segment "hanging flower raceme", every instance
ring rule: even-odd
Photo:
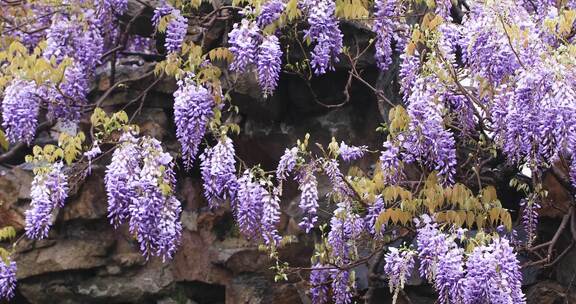
[[[204,195],[207,199],[211,208],[215,208],[219,206],[220,202],[226,199],[234,200],[238,186],[238,182],[236,178],[235,157],[235,152],[232,140],[228,137],[224,137],[213,147],[206,149],[200,157],[201,163],[201,172],[203,183]]]
[[[172,257],[180,241],[182,227],[178,218],[181,211],[180,203],[174,196],[175,178],[173,167],[172,157],[162,149],[160,142],[153,138],[143,137],[140,144],[140,158],[142,164],[137,183],[138,188],[136,197],[132,199],[128,207],[130,232],[135,234],[140,245],[140,250],[145,256],[154,255],[160,256],[165,260]]]
[[[141,169],[140,165],[138,141],[130,132],[125,132],[120,139],[120,143],[113,154],[111,162],[107,167],[105,178],[105,182],[108,201],[108,217],[111,223],[116,228],[126,220],[129,216],[128,207],[132,199],[137,196],[138,177]]]
[[[258,16],[256,21],[258,26],[262,29],[276,21],[280,16],[284,10],[286,5],[283,0],[270,0],[262,5],[260,13]]]
[[[229,34],[229,42],[230,46],[229,49],[235,57],[230,67],[231,70],[240,73],[244,72],[248,66],[255,63],[257,59],[259,42],[261,38],[258,28],[255,23],[243,18],[240,23],[234,24],[234,28]]]
[[[333,294],[333,300],[335,304],[351,304],[353,295],[355,290],[355,282],[351,281],[351,270],[343,270],[341,271],[332,271],[331,274],[332,281],[331,285]]]
[[[435,10],[435,14],[440,16],[445,20],[450,21],[452,20],[450,11],[452,6],[452,0],[436,0],[435,2],[436,6]]]
[[[190,76],[178,81],[178,88],[174,93],[174,116],[176,127],[176,135],[181,145],[183,161],[185,168],[190,170],[196,157],[200,143],[205,134],[208,123],[213,118],[214,114],[213,108],[215,107],[214,99],[210,91],[203,86],[196,83]]]
[[[304,215],[299,225],[303,229],[308,233],[314,226],[317,221],[318,197],[317,180],[314,174],[315,169],[313,164],[302,168],[297,177],[297,180],[299,184],[298,188],[301,192],[301,196],[299,206],[304,213]]]
[[[87,96],[90,87],[88,78],[83,66],[75,62],[66,68],[63,81],[59,84],[47,83],[39,89],[39,93],[47,104],[48,112],[48,117],[52,119],[60,119],[67,121],[75,122],[79,120],[81,115],[82,106],[87,104]]]
[[[280,221],[280,217],[281,213],[280,208],[280,199],[277,193],[276,188],[272,191],[266,191],[263,196],[263,205],[261,229],[262,231],[262,237],[266,245],[278,246],[278,245],[282,238],[279,233],[277,227]]]
[[[9,300],[14,297],[14,293],[16,286],[16,275],[17,267],[16,262],[12,261],[10,257],[6,257],[5,259],[0,259],[0,299]]]
[[[425,78],[419,78],[415,84],[416,88],[412,92],[408,100],[408,106],[407,110],[410,118],[409,129],[407,133],[406,140],[403,144],[407,154],[436,171],[446,184],[450,184],[454,182],[454,178],[456,167],[456,159],[455,140],[452,133],[448,130],[444,128],[444,122],[441,114],[444,107],[434,101],[439,85],[435,79]]]
[[[116,227],[125,221],[129,221],[129,229],[137,238],[141,251],[147,258],[151,255],[161,256],[165,260],[172,257],[180,241],[182,228],[179,219],[181,211],[181,204],[174,195],[175,179],[172,157],[162,149],[160,142],[153,138],[145,137],[138,139],[128,132],[122,135],[120,145],[114,152],[111,163],[107,169],[105,179],[109,203],[108,210],[108,217]]]
[[[377,34],[375,46],[376,52],[375,57],[377,65],[381,70],[386,71],[392,62],[392,39],[396,36],[395,32],[399,25],[398,19],[400,16],[399,12],[402,10],[402,5],[401,1],[395,0],[375,0],[375,10],[374,15],[375,19],[373,25],[373,31]],[[397,49],[402,50],[403,48],[398,45]]]
[[[360,236],[364,229],[364,222],[358,215],[353,212],[349,202],[340,202],[330,221],[331,230],[328,234],[328,243],[331,249],[331,256],[337,265],[345,265],[352,260],[354,245],[355,247],[354,241]]]
[[[180,11],[176,9],[172,10],[172,18],[168,24],[166,31],[165,46],[168,53],[172,53],[177,52],[181,49],[183,42],[187,32],[187,19],[181,15]]]
[[[496,140],[510,161],[520,164],[524,163],[533,164],[551,164],[563,153],[573,154],[575,147],[572,143],[576,122],[576,79],[570,72],[570,67],[555,59],[538,62],[535,72],[522,70],[515,79],[514,86],[501,86],[501,90],[496,97],[493,108],[495,136]]]
[[[353,161],[359,159],[363,157],[367,151],[368,146],[349,146],[344,142],[342,141],[339,147],[339,155],[344,161],[348,162]]]
[[[420,61],[420,54],[415,50],[413,54],[409,54],[406,50],[400,57],[402,61],[401,61],[399,73],[400,83],[400,91],[403,95],[403,100],[407,101],[416,82],[420,69],[421,62]]]
[[[297,146],[290,149],[286,149],[284,153],[281,157],[276,171],[276,178],[281,181],[286,180],[288,176],[294,169],[296,165],[297,161],[298,150]]]
[[[378,228],[376,225],[378,217],[381,213],[385,211],[385,205],[381,195],[377,195],[373,204],[368,207],[368,211],[366,215],[365,222],[367,228],[373,236],[381,236],[381,233],[384,229],[384,225],[383,223],[379,230],[376,229]]]
[[[393,303],[396,303],[397,297],[400,290],[404,289],[404,285],[411,275],[415,262],[414,258],[415,252],[411,250],[399,250],[398,248],[390,247],[388,252],[385,256],[384,261],[385,259],[384,274],[388,277],[390,292],[393,293]]]
[[[310,272],[310,276],[309,280],[311,285],[310,292],[311,299],[313,304],[323,304],[328,303],[329,290],[330,278],[332,272],[329,266],[317,263],[312,266],[312,270]]]
[[[254,177],[254,175],[247,169],[238,180],[238,189],[236,199],[234,206],[234,213],[241,233],[248,239],[254,239],[260,235],[261,235],[261,227],[264,196],[266,195],[266,191]]]
[[[282,58],[283,52],[282,52],[278,38],[274,35],[268,35],[263,38],[263,41],[259,48],[257,56],[257,63],[258,79],[260,86],[263,91],[264,96],[272,95],[277,86],[278,81],[281,68]]]
[[[64,166],[62,162],[57,162],[44,168],[38,168],[35,176],[32,182],[31,189],[31,208],[25,212],[25,228],[27,237],[34,239],[42,239],[47,237],[52,223],[52,219],[53,211],[57,208],[62,208],[68,195],[68,187],[67,178],[63,171]]]
[[[305,32],[305,38],[316,44],[312,52],[311,65],[316,75],[320,75],[334,69],[333,64],[339,62],[338,57],[342,51],[343,43],[343,36],[338,26],[338,22],[335,15],[336,7],[333,0],[321,0],[308,7],[308,22],[310,26]]]
[[[519,263],[508,240],[501,238],[495,240],[489,245],[476,247],[469,257],[466,263],[467,273],[463,286],[464,286],[463,297],[464,303],[484,303],[489,301],[491,303],[505,303],[520,304],[525,303],[524,295],[521,288],[522,279]]]
[[[333,193],[339,196],[339,200],[348,200],[354,196],[354,190],[346,183],[345,178],[341,172],[339,167],[339,163],[334,159],[325,159],[322,163],[321,161],[323,171],[328,177],[332,186],[332,189],[329,194]]]
[[[539,215],[538,211],[541,207],[535,199],[523,199],[520,203],[520,207],[523,207],[522,214],[522,222],[525,230],[527,234],[527,241],[528,247],[531,247],[533,241],[537,234],[537,230],[538,220]]]
[[[166,5],[155,8],[152,20],[154,27],[158,27],[161,18],[170,14],[169,18],[170,18],[166,27],[166,34],[165,41],[164,45],[168,53],[174,53],[180,51],[187,32],[188,25],[187,23],[187,19],[183,16],[179,10],[169,5]]]
[[[435,288],[439,294],[439,299],[440,303],[456,303],[460,302],[462,291],[462,280],[464,276],[463,261],[463,257],[464,253],[450,237],[439,230],[436,223],[432,222],[432,219],[427,216],[423,218],[423,226],[420,227],[417,232],[418,255],[420,260],[420,274],[434,284]]]
[[[37,87],[34,82],[20,79],[14,79],[4,91],[4,98],[2,102],[2,125],[10,142],[15,143],[19,141],[23,141],[30,144],[35,136],[38,121],[38,117],[40,106],[40,99]]]
[[[99,62],[103,52],[104,44],[102,34],[98,26],[98,21],[93,10],[84,10],[82,16],[73,14],[69,15],[55,14],[52,20],[52,24],[47,31],[47,46],[44,52],[44,57],[48,59],[55,57],[58,63],[66,57],[72,58],[83,67],[84,72],[90,74]]]
[[[394,185],[398,183],[403,177],[403,168],[401,160],[401,155],[400,148],[395,145],[391,141],[386,141],[383,145],[385,150],[381,152],[380,159],[381,168],[383,173],[384,182],[387,184]]]

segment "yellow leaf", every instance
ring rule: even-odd
[[[500,215],[500,208],[493,208],[489,210],[489,219],[491,224],[495,224],[498,219],[499,219]]]
[[[9,143],[7,139],[6,135],[3,130],[0,129],[0,146],[1,146],[3,150],[7,151],[9,148]]]

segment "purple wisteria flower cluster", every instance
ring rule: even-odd
[[[38,89],[34,81],[28,81],[20,79],[14,79],[4,91],[4,98],[2,102],[2,126],[6,132],[6,136],[10,142],[15,143],[21,141],[30,144],[34,138],[38,122],[38,117],[40,106],[40,97],[38,94]]]
[[[153,138],[147,137],[138,138],[127,132],[122,135],[120,146],[114,152],[111,163],[107,168],[105,179],[108,198],[108,217],[115,226],[127,221],[129,225],[129,229],[137,238],[142,254],[148,257],[152,255],[161,256],[163,260],[171,259],[180,241],[182,227],[178,217],[181,212],[181,204],[174,194],[175,180],[172,157],[162,149],[160,142]]]
[[[233,202],[239,187],[238,181],[236,177],[236,157],[233,143],[230,138],[224,137],[213,147],[208,148],[200,155],[201,165],[201,173],[203,184],[204,195],[208,201],[211,208],[216,208],[227,198]]]
[[[401,250],[390,246],[389,251],[385,256],[384,261],[385,261],[384,272],[389,281],[388,283],[391,293],[393,293],[393,303],[396,303],[397,298],[399,291],[403,289],[407,279],[410,277],[415,264],[415,252],[411,250]]]
[[[313,4],[308,6],[308,22],[310,26],[305,32],[305,38],[316,44],[315,45],[311,55],[312,58],[310,63],[316,75],[320,75],[334,69],[334,64],[339,62],[339,56],[342,51],[343,43],[343,36],[339,28],[339,25],[335,15],[336,11],[335,1],[331,0],[320,0]]]
[[[299,185],[298,188],[301,192],[299,207],[303,211],[304,215],[299,225],[307,234],[312,229],[317,221],[318,197],[318,191],[317,187],[318,185],[316,177],[314,173],[315,169],[313,163],[301,169],[297,176],[297,180]]]
[[[0,260],[0,298],[8,300],[12,299],[14,297],[14,293],[16,286],[16,276],[17,266],[15,262],[9,257],[5,259]]]
[[[408,40],[407,36],[408,32],[406,24],[400,21],[401,18],[405,11],[405,4],[403,1],[393,0],[376,0],[374,5],[375,9],[374,16],[375,18],[372,29],[377,34],[377,39],[375,43],[376,52],[375,57],[377,65],[381,70],[386,71],[392,62],[392,55],[393,51],[392,46],[393,40],[395,43],[395,50],[399,51],[403,51]]]
[[[522,222],[525,231],[527,235],[527,244],[530,248],[534,239],[537,234],[537,229],[539,214],[539,210],[541,207],[536,198],[529,198],[521,200],[520,205],[523,208],[522,213]]]
[[[53,213],[56,208],[62,208],[68,195],[68,185],[67,178],[63,171],[64,166],[62,162],[57,162],[45,168],[38,168],[31,186],[31,199],[30,208],[25,213],[25,224],[26,236],[33,239],[42,239],[47,237],[53,221]]]
[[[418,254],[420,262],[419,274],[432,282],[439,295],[439,303],[526,303],[521,287],[522,278],[519,263],[508,240],[504,238],[497,238],[487,245],[478,245],[468,257],[464,258],[464,250],[457,245],[452,237],[439,230],[438,225],[428,217],[424,217],[417,234]]]
[[[157,27],[159,23],[161,18],[165,16],[170,15],[166,30],[166,34],[164,46],[168,53],[174,53],[179,52],[182,46],[184,40],[187,33],[188,24],[188,20],[182,15],[181,11],[169,5],[165,5],[156,8],[153,15],[152,20],[154,26]]]
[[[346,143],[342,141],[339,147],[339,155],[344,161],[348,162],[360,159],[364,156],[368,149],[368,147],[366,146],[350,146],[346,144]]]
[[[99,15],[96,11],[89,9],[83,10],[81,14],[55,14],[52,18],[52,23],[46,32],[46,40],[47,46],[43,54],[46,59],[54,58],[58,64],[66,58],[72,59],[72,63],[68,66],[60,83],[46,83],[42,85],[40,94],[47,105],[49,119],[62,119],[68,121],[78,121],[80,117],[81,107],[87,103],[86,97],[90,89],[89,80],[95,68],[99,63],[104,51],[104,36],[102,32],[102,22],[101,17],[108,11],[104,8],[98,9]]]
[[[282,0],[269,0],[262,5],[260,13],[256,20],[258,26],[262,29],[276,21],[280,17],[284,10],[286,6],[285,2]]]
[[[259,25],[255,22],[244,19],[239,23],[234,24],[234,28],[229,34],[229,49],[235,57],[230,66],[230,70],[240,73],[246,72],[251,65],[256,65],[259,83],[265,97],[273,94],[278,82],[281,67],[283,52],[280,46],[279,40],[274,34],[267,35],[263,35],[261,27],[263,27],[265,23],[270,21],[273,16],[269,15],[262,18],[268,18],[267,21],[260,21]],[[276,14],[265,10],[262,13],[275,15]]]
[[[238,180],[238,190],[234,204],[234,213],[241,232],[246,238],[253,239],[262,238],[266,245],[277,245],[281,239],[277,229],[277,226],[280,220],[280,213],[279,198],[274,190],[270,191],[265,188],[262,182],[257,179],[252,172],[247,169]]]
[[[276,171],[276,176],[277,180],[282,181],[287,179],[289,174],[293,171],[296,166],[297,162],[298,152],[298,147],[294,147],[290,149],[286,149],[284,153],[281,157]]]
[[[176,126],[176,135],[182,147],[182,156],[185,168],[190,170],[198,152],[199,146],[206,132],[207,126],[214,115],[215,102],[212,93],[204,86],[197,84],[193,79],[191,74],[186,77],[178,81],[178,88],[174,93],[174,118]]]

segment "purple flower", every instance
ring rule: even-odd
[[[228,198],[233,200],[236,194],[238,187],[238,183],[236,178],[235,157],[235,152],[232,140],[228,136],[218,141],[214,147],[206,149],[200,157],[201,163],[201,172],[203,183],[204,194],[208,201],[211,208],[216,208],[220,202]]]
[[[432,169],[437,171],[439,176],[443,179],[444,183],[449,184],[453,183],[456,167],[456,160],[455,141],[452,133],[444,128],[444,122],[441,114],[443,109],[442,105],[435,102],[434,100],[440,86],[435,79],[423,78],[419,78],[415,84],[415,89],[407,99],[408,106],[407,110],[410,118],[409,129],[406,140],[403,144],[407,153]]]
[[[339,61],[338,57],[342,51],[343,44],[342,40],[343,36],[338,26],[338,22],[335,16],[335,12],[336,8],[333,0],[319,0],[314,5],[310,5],[309,9],[308,22],[310,26],[305,32],[305,38],[310,40],[315,46],[312,52],[312,56],[311,65],[316,75],[320,75],[326,73],[326,71],[334,69],[333,64]]]
[[[527,234],[527,242],[529,248],[537,234],[537,230],[538,220],[539,215],[538,211],[541,207],[535,199],[522,199],[519,206],[523,207],[522,214],[522,221],[525,230]]]
[[[335,271],[332,272],[332,283],[331,285],[333,293],[333,299],[335,304],[348,304],[352,303],[352,298],[355,287],[355,283],[350,281],[350,272],[352,271],[346,270],[337,272]]]
[[[126,220],[129,216],[128,207],[132,199],[137,196],[138,177],[141,169],[139,157],[140,153],[136,139],[129,133],[124,133],[120,140],[120,144],[116,149],[113,154],[111,162],[107,167],[105,178],[105,182],[108,201],[108,217],[111,223],[116,228]]]
[[[37,88],[34,81],[29,81],[18,79],[14,79],[4,91],[4,98],[2,104],[2,116],[3,120],[2,125],[6,132],[7,137],[10,142],[15,143],[19,141],[23,141],[30,144],[34,138],[38,121],[37,122],[40,105],[40,99],[37,95]]]
[[[437,265],[442,253],[447,251],[446,246],[446,236],[439,231],[436,224],[428,217],[424,219],[424,223],[422,227],[418,228],[417,233],[417,240],[418,254],[420,262],[420,266],[419,271],[421,276],[431,281],[433,280],[437,271]]]
[[[385,225],[383,223],[379,231],[376,231],[376,222],[378,217],[381,213],[385,211],[385,205],[381,195],[377,195],[375,200],[373,204],[368,207],[368,211],[365,220],[366,226],[369,230],[372,235],[380,235],[383,230]]]
[[[135,183],[137,188],[136,196],[132,197],[128,206],[129,218],[129,231],[136,235],[142,254],[147,258],[151,255],[161,256],[163,260],[171,259],[180,241],[182,227],[178,217],[181,210],[180,203],[174,196],[175,178],[173,167],[172,157],[162,149],[160,142],[153,138],[143,137],[140,141],[140,153],[139,157],[141,164],[138,179]]]
[[[183,42],[187,32],[187,18],[183,17],[178,9],[173,9],[171,13],[171,18],[166,29],[166,33],[165,46],[168,53],[172,53],[177,52],[181,49]]]
[[[100,61],[103,51],[104,41],[99,26],[98,20],[93,10],[84,10],[82,17],[74,15],[55,14],[52,19],[52,24],[47,31],[47,46],[44,52],[44,57],[49,59],[54,56],[58,63],[66,57],[72,58],[81,65],[87,73],[91,73],[95,67]]]
[[[375,56],[377,65],[382,71],[386,71],[392,62],[392,39],[396,37],[395,31],[400,27],[400,23],[397,18],[401,15],[403,8],[401,1],[393,0],[375,0],[375,8],[374,15],[375,19],[372,30],[376,33],[376,41],[375,45],[376,51]],[[404,39],[396,39],[400,41]]]
[[[247,239],[254,239],[263,233],[261,233],[261,225],[264,219],[263,216],[263,202],[267,193],[266,191],[254,177],[252,173],[247,169],[239,180],[238,178],[238,188],[234,211],[240,231]]]
[[[395,145],[389,141],[385,141],[383,145],[385,149],[381,154],[380,157],[381,168],[383,173],[384,181],[387,184],[395,185],[402,179],[403,175],[401,157],[400,149]]]
[[[107,5],[111,11],[115,13],[116,14],[120,15],[124,14],[128,7],[128,0],[104,0],[103,2],[107,3]]]
[[[328,234],[328,243],[331,249],[331,256],[338,265],[345,265],[351,261],[354,250],[354,240],[360,236],[364,229],[364,221],[356,214],[352,210],[349,202],[340,202],[330,221],[331,230]]]
[[[171,5],[167,4],[165,4],[165,5],[154,8],[154,12],[151,20],[154,27],[158,27],[161,18],[167,15],[171,14],[174,9]]]
[[[27,237],[34,239],[42,239],[47,237],[52,223],[52,213],[57,208],[62,208],[68,195],[68,188],[67,179],[63,171],[63,166],[62,162],[57,162],[47,167],[37,169],[36,174],[32,182],[31,189],[31,208],[25,212],[25,228]]]
[[[200,143],[205,134],[207,125],[214,115],[213,109],[215,105],[213,96],[205,87],[194,82],[190,76],[186,78],[178,81],[178,88],[174,93],[174,116],[176,127],[176,135],[182,147],[182,154],[184,166],[187,170],[190,170],[196,157]]]
[[[276,178],[281,181],[286,180],[288,176],[294,169],[296,165],[298,152],[298,147],[294,147],[290,149],[286,149],[284,153],[280,159],[276,172]]]
[[[17,283],[16,277],[17,267],[16,262],[12,261],[10,257],[6,257],[0,261],[0,298],[6,300],[11,300],[14,296],[14,291],[16,287],[16,281]]]
[[[465,303],[510,303],[515,304],[525,303],[524,295],[521,288],[522,277],[519,263],[508,240],[501,238],[496,240],[488,246],[480,246],[476,247],[466,262],[467,274],[464,283],[463,299]]]
[[[257,18],[256,22],[258,26],[262,29],[276,21],[280,16],[284,10],[286,5],[282,0],[270,0],[262,5],[260,13]]]
[[[257,55],[257,63],[258,79],[260,86],[262,89],[265,97],[272,94],[276,88],[281,68],[282,56],[282,51],[277,37],[273,35],[269,35],[264,38]]]
[[[349,146],[344,142],[342,141],[339,147],[339,155],[344,161],[348,162],[353,161],[359,159],[363,157],[368,148],[367,146]]]
[[[354,196],[354,192],[346,182],[343,175],[340,170],[338,162],[334,159],[325,159],[322,163],[322,168],[323,170],[330,180],[332,187],[332,192],[339,195],[338,199],[347,200]]]
[[[399,250],[398,248],[390,247],[388,252],[385,256],[384,261],[385,259],[384,274],[388,277],[390,292],[393,293],[393,303],[396,303],[398,292],[403,289],[406,281],[410,276],[415,263],[414,258],[415,252],[410,250]]]
[[[461,301],[462,288],[464,274],[463,261],[464,250],[458,247],[453,241],[446,239],[448,243],[446,247],[442,248],[443,252],[441,252],[442,255],[438,258],[437,270],[434,282],[435,288],[439,294],[439,303],[457,303]]]
[[[316,176],[314,174],[314,165],[309,165],[301,170],[297,178],[299,184],[298,188],[301,192],[301,196],[299,206],[304,214],[299,226],[308,233],[314,226],[317,220],[318,198],[318,193]]]
[[[280,200],[276,192],[277,192],[275,188],[273,192],[267,191],[265,192],[262,199],[263,207],[261,223],[262,237],[264,240],[265,244],[270,245],[277,246],[282,238],[279,234],[277,227],[280,221]]]
[[[414,54],[410,55],[406,52],[399,56],[402,60],[400,67],[399,75],[400,81],[400,90],[403,95],[404,102],[406,101],[410,95],[418,77],[421,62],[419,56],[420,56],[416,50]]]
[[[261,38],[260,35],[259,30],[255,23],[251,22],[246,19],[241,19],[243,20],[239,23],[234,24],[233,29],[229,34],[229,42],[230,46],[229,49],[235,57],[230,67],[231,70],[240,73],[244,72],[248,66],[255,63],[257,59],[258,45]]]
[[[435,2],[436,6],[435,10],[435,14],[441,16],[444,20],[448,21],[452,20],[450,12],[450,10],[452,6],[452,0],[436,0]]]
[[[324,304],[328,302],[329,288],[331,271],[327,266],[317,263],[312,266],[312,270],[310,272],[310,279],[309,277],[311,287],[310,292],[311,299],[313,304]]]
[[[87,104],[86,97],[89,91],[89,80],[83,66],[76,62],[66,68],[63,81],[58,84],[47,83],[38,91],[43,100],[47,102],[48,112],[48,117],[52,119],[61,119],[67,121],[76,122],[80,119],[82,106]]]
[[[463,250],[457,246],[453,239],[439,230],[436,223],[433,223],[431,219],[426,217],[422,226],[417,231],[418,254],[420,261],[420,274],[434,284],[435,288],[439,294],[439,303],[460,303],[463,290],[463,279],[464,275],[463,262]]]

